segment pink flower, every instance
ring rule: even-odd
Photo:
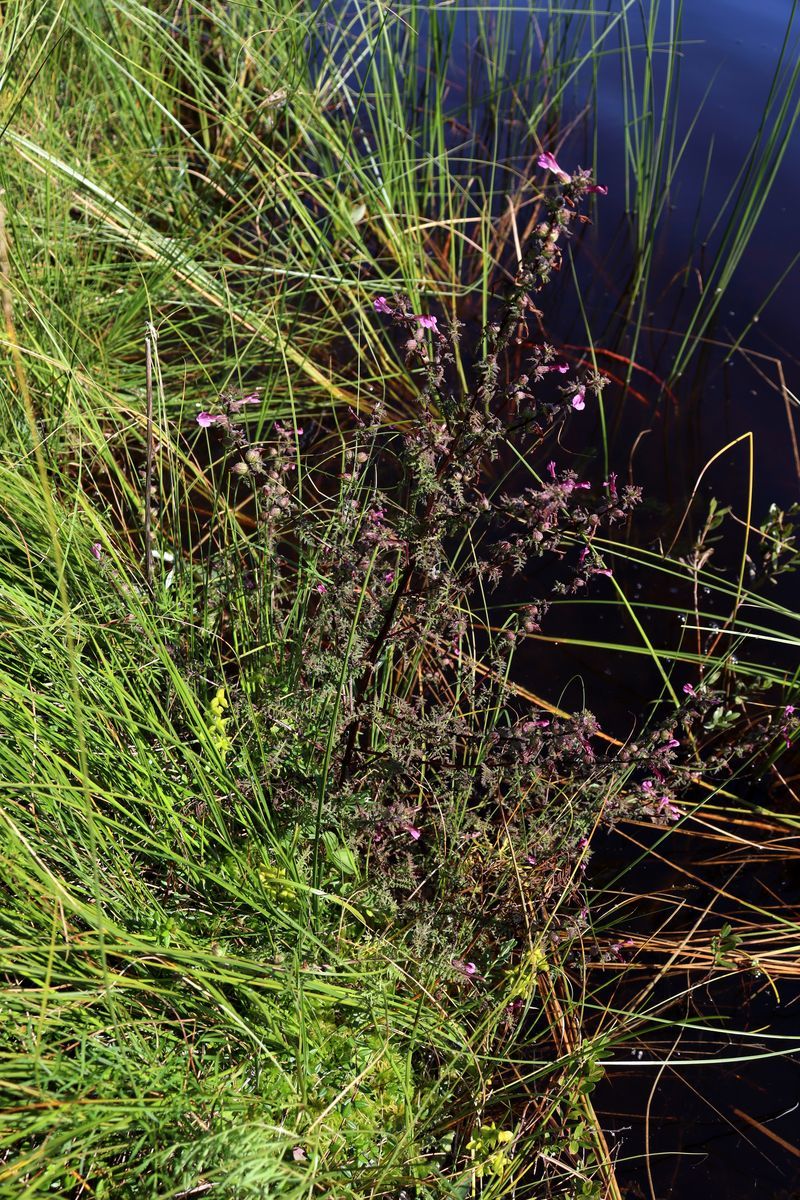
[[[572,406],[575,410],[582,411],[585,407],[585,394],[586,390],[585,385],[579,385],[577,392],[572,396],[571,401]]]
[[[470,978],[477,975],[477,965],[473,962],[467,962],[454,957],[451,961],[454,968],[463,975]]]
[[[196,420],[198,424],[201,428],[207,428],[216,422],[217,418],[212,414],[203,410],[197,415]]]
[[[421,831],[415,827],[411,826],[405,826],[404,830],[412,840],[417,841],[421,838]]]
[[[608,187],[606,186],[595,184],[587,186],[586,191],[591,194],[599,194],[604,196],[608,194]]]
[[[560,167],[552,153],[546,152],[540,155],[536,163],[541,169],[549,171],[558,176],[564,183],[569,183],[572,177]]]
[[[394,581],[395,575],[393,571],[387,571],[384,576],[384,583],[388,585]]]
[[[683,693],[692,696],[696,696],[695,688],[690,683],[684,684],[682,689]]]
[[[558,362],[548,365],[546,369],[549,371],[555,371],[563,374],[569,371],[569,363],[561,361],[563,362]]]
[[[244,405],[260,404],[260,398],[257,391],[246,396],[231,402],[229,406],[231,412],[239,412]]]
[[[322,595],[326,593],[328,589],[324,583],[321,582],[316,585],[314,589],[318,594]]]
[[[417,314],[414,318],[419,324],[421,328],[428,329],[438,334],[437,320],[436,316],[425,314]]]
[[[306,1153],[302,1146],[297,1146],[293,1147],[292,1154],[293,1159],[295,1162],[306,1161]]]
[[[653,781],[650,779],[646,779],[641,785],[644,790],[652,790],[653,786]]]
[[[100,542],[94,542],[90,548],[90,552],[94,558],[98,561],[100,561],[102,557],[102,546]]]
[[[392,313],[392,309],[388,302],[384,296],[380,296],[372,302],[376,313],[387,315]]]
[[[568,478],[563,481],[563,487],[566,493],[569,494],[574,490],[589,490],[591,485],[587,482],[582,482]]]
[[[683,815],[680,809],[670,802],[669,797],[663,795],[658,804],[658,809],[660,813],[668,819],[674,821],[678,819]]]

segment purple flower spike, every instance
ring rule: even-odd
[[[100,542],[94,542],[90,548],[90,552],[94,558],[98,561],[100,561],[102,557],[102,546]]]
[[[571,397],[571,403],[573,408],[578,411],[583,411],[585,408],[585,395],[586,389],[584,385],[579,385],[577,392]]]
[[[594,184],[587,187],[586,191],[591,194],[598,194],[604,196],[608,195],[608,187],[603,185]]]
[[[380,296],[373,301],[374,308],[377,313],[386,315],[391,314],[392,310],[388,302],[384,296]]]
[[[421,314],[414,316],[421,328],[428,329],[438,334],[437,320],[436,316],[425,314]]]
[[[202,428],[207,428],[216,422],[216,418],[213,414],[203,411],[198,414],[196,418],[198,425]]]
[[[556,175],[565,183],[571,182],[571,176],[560,167],[552,153],[547,152],[540,155],[537,161],[537,165],[543,170],[547,170]]]

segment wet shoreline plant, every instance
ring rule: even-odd
[[[566,465],[560,435],[592,415],[605,378],[549,344],[540,297],[601,186],[541,151],[534,121],[510,214],[535,206],[518,255],[492,190],[479,201],[464,185],[486,159],[478,138],[466,152],[439,99],[417,120],[414,38],[392,102],[380,73],[384,15],[328,54],[325,39],[317,76],[302,61],[317,15],[231,5],[175,5],[175,21],[134,0],[49,15],[18,0],[0,29],[15,95],[2,182],[11,200],[3,282],[5,345],[20,348],[3,377],[0,690],[2,701],[0,840],[0,1194],[107,1200],[198,1196],[413,1200],[617,1196],[612,1159],[591,1098],[616,1050],[668,1020],[657,1005],[607,1007],[592,971],[631,967],[633,941],[598,916],[589,863],[607,829],[664,838],[738,777],[757,777],[797,735],[793,679],[732,657],[741,630],[766,642],[786,613],[707,568],[716,515],[687,551],[641,561],[732,606],[735,618],[667,671],[663,692],[619,741],[588,710],[564,711],[549,681],[523,675],[517,653],[546,635],[557,604],[579,598],[636,612],[621,590],[641,492],[612,471]],[[756,978],[760,944],[777,944],[765,970],[788,960],[786,942],[735,924],[692,951],[701,963]],[[749,545],[754,585],[797,565],[793,511],[774,510]],[[141,330],[146,317],[154,377],[144,382]]]

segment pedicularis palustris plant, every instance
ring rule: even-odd
[[[570,176],[547,154],[539,162],[558,178],[508,291],[482,332],[466,386],[454,360],[460,322],[414,308],[406,295],[378,296],[372,307],[391,324],[412,392],[399,416],[377,401],[367,414],[355,414],[335,450],[323,429],[311,447],[302,431],[277,424],[269,444],[252,445],[241,415],[259,396],[224,396],[218,411],[199,414],[198,423],[221,432],[234,485],[252,487],[260,527],[259,552],[241,575],[244,603],[269,607],[276,666],[251,685],[266,781],[278,820],[303,831],[312,883],[333,886],[319,848],[326,828],[346,830],[349,858],[330,850],[342,887],[363,896],[376,922],[399,916],[418,925],[421,945],[457,965],[485,941],[521,931],[519,892],[500,885],[511,864],[521,865],[527,893],[538,902],[579,872],[596,821],[628,813],[666,822],[680,818],[679,797],[697,773],[696,732],[720,701],[708,691],[690,689],[682,707],[646,728],[618,755],[598,750],[597,723],[588,711],[566,719],[530,709],[509,686],[511,656],[518,640],[539,630],[548,600],[530,597],[497,627],[492,618],[491,595],[515,575],[517,594],[529,586],[522,573],[545,555],[558,567],[555,591],[576,593],[612,575],[594,542],[597,534],[628,519],[640,490],[610,477],[590,483],[548,457],[545,443],[569,421],[580,419],[607,381],[594,371],[572,367],[546,341],[530,346],[526,323],[540,314],[537,295],[560,267],[563,246],[589,193],[605,193],[584,170]],[[454,956],[449,930],[459,904],[478,912],[476,897],[492,907],[493,922],[475,926],[475,942]],[[523,341],[527,348],[522,371],[513,368]],[[418,906],[421,894],[440,906]]]

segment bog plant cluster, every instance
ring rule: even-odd
[[[513,682],[514,651],[546,621],[550,594],[614,586],[600,540],[635,513],[641,492],[616,478],[582,479],[558,461],[557,435],[599,401],[603,377],[571,366],[544,340],[518,351],[588,193],[602,191],[583,170],[569,175],[547,154],[539,162],[556,176],[513,283],[478,333],[434,312],[417,313],[405,294],[371,300],[407,367],[407,388],[334,422],[275,422],[267,438],[250,436],[260,392],[227,392],[197,416],[193,453],[210,462],[218,497],[197,554],[175,554],[163,545],[169,500],[152,484],[153,544],[141,546],[159,570],[138,576],[114,529],[88,507],[67,559],[67,600],[62,627],[43,634],[55,580],[46,538],[60,538],[61,489],[52,495],[35,536],[5,528],[15,606],[29,611],[3,646],[9,722],[3,744],[16,798],[4,817],[7,932],[34,916],[41,933],[3,951],[7,985],[3,1049],[10,1106],[1,1173],[21,1195],[299,1195],[469,1196],[515,1187],[523,1194],[600,1196],[608,1170],[589,1095],[601,1072],[590,1044],[565,1047],[553,1036],[552,1013],[576,942],[590,929],[583,882],[595,830],[631,817],[668,825],[683,818],[699,774],[724,775],[733,761],[792,733],[795,710],[752,722],[743,701],[691,682],[623,747],[609,749],[590,711],[568,716],[533,703]],[[456,339],[473,338],[468,376],[456,372]],[[28,512],[37,480],[19,475],[15,487]]]
[[[626,948],[596,925],[587,878],[594,838],[630,819],[667,831],[742,765],[755,770],[795,737],[798,713],[768,678],[747,681],[725,668],[676,673],[622,744],[587,710],[569,713],[548,700],[546,682],[521,677],[516,656],[544,632],[554,599],[617,595],[618,552],[643,495],[614,471],[574,471],[561,437],[600,406],[606,379],[590,364],[563,354],[544,336],[543,289],[561,271],[567,244],[608,190],[547,152],[538,155],[539,207],[507,285],[494,291],[481,320],[432,294],[351,280],[336,302],[353,297],[334,384],[291,336],[275,338],[292,381],[278,419],[264,383],[235,386],[209,362],[202,408],[176,418],[166,360],[174,304],[206,304],[252,335],[264,334],[158,226],[125,225],[122,204],[70,168],[67,216],[82,195],[112,264],[134,251],[174,270],[184,292],[164,306],[159,341],[147,322],[147,380],[128,409],[68,397],[57,411],[38,373],[51,365],[50,335],[65,305],[46,244],[28,256],[2,231],[2,283],[10,406],[0,469],[0,564],[2,735],[0,1006],[0,1195],[106,1200],[202,1196],[413,1200],[614,1196],[612,1163],[591,1101],[614,1037],[580,1024],[587,943],[601,962],[623,961]],[[223,102],[212,86],[240,8],[222,5],[217,27],[199,22],[198,75],[186,74],[179,26],[132,2],[118,28],[151,44],[176,47],[163,69],[173,92],[154,107],[187,121]],[[796,565],[795,513],[773,509],[751,554],[762,582]],[[243,265],[262,220],[222,171],[213,203],[237,208],[230,264]],[[212,144],[228,168],[241,149],[222,129],[199,120],[190,137],[193,154]],[[35,347],[27,324],[40,289],[17,282],[27,268],[43,271],[51,294]],[[268,150],[286,95],[273,91],[255,106]],[[344,389],[364,367],[352,349],[371,342],[379,366],[369,387]],[[721,517],[716,512],[687,560],[696,581]],[[723,967],[741,944],[731,928],[713,947]],[[70,387],[91,387],[78,355],[64,369]],[[66,163],[24,142],[23,153],[59,172]],[[131,307],[141,325],[147,299],[138,279]],[[199,189],[209,182],[193,157],[184,172]],[[343,208],[354,230],[364,218],[360,204]],[[252,63],[243,50],[235,77],[247,82]]]

